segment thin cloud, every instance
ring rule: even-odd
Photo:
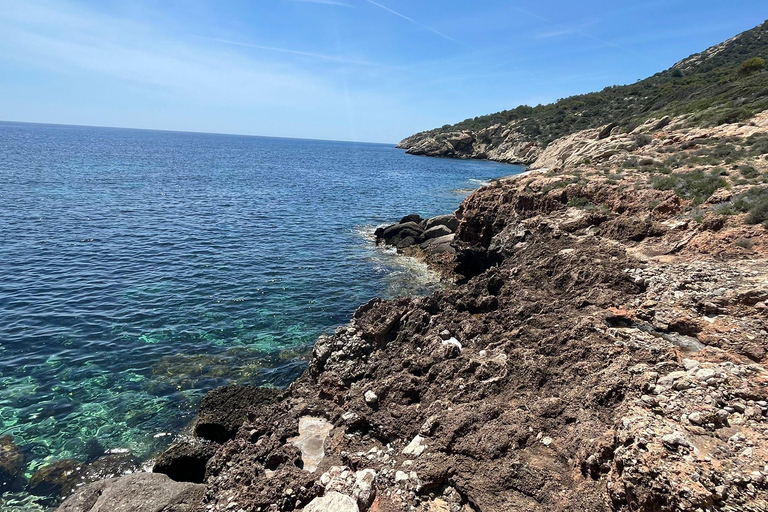
[[[516,6],[509,6],[514,10],[526,15],[540,20],[551,25],[556,28],[556,31],[552,31],[550,37],[567,34],[570,33],[579,35],[597,42],[603,45],[612,47],[642,58],[646,58],[646,56],[628,48],[617,44],[591,35],[582,31],[581,27],[569,27],[555,22],[545,17],[536,14]]]
[[[334,0],[288,0],[290,1],[297,2],[310,3],[326,5],[334,6],[347,7],[354,7],[353,5],[346,3]]]
[[[362,66],[383,67],[382,65],[376,63],[354,60],[338,56],[328,55],[316,53],[277,47],[235,41],[224,39],[199,36],[200,38],[224,44],[242,47],[252,48],[262,50],[302,56],[345,64],[349,64]]]
[[[449,36],[433,28],[423,24],[403,14],[372,0],[366,0],[367,2],[392,14],[408,21],[449,41],[474,49],[473,47],[463,42]]]

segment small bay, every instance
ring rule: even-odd
[[[390,145],[12,123],[0,124],[0,435],[11,434],[26,453],[26,477],[47,463],[69,457],[85,461],[94,450],[129,450],[142,461],[164,447],[193,420],[202,394],[215,387],[231,383],[285,386],[303,370],[306,355],[317,337],[348,321],[356,308],[373,297],[428,293],[437,284],[428,269],[373,246],[370,235],[374,227],[415,211],[425,217],[454,211],[466,193],[486,180],[523,171],[518,167],[488,162],[411,157]]]

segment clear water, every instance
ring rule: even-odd
[[[84,459],[95,440],[105,449],[125,448],[144,460],[163,447],[193,419],[202,393],[228,383],[285,386],[304,368],[303,356],[318,335],[348,321],[356,307],[373,297],[426,292],[434,283],[428,271],[372,246],[369,235],[373,227],[413,211],[428,216],[454,211],[464,194],[484,180],[517,172],[522,168],[485,162],[412,157],[387,145],[8,123],[0,123],[0,434],[12,434],[28,455],[27,475],[50,461],[66,458]]]

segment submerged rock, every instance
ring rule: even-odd
[[[7,491],[12,491],[17,490],[21,485],[21,476],[24,469],[24,456],[20,447],[15,444],[12,436],[8,435],[0,436],[0,493]]]
[[[74,492],[76,488],[95,481],[116,477],[132,472],[138,471],[139,466],[138,462],[132,454],[126,452],[107,454],[102,456],[89,463],[85,463],[71,459],[64,459],[42,467],[33,474],[27,486],[27,491],[38,496],[68,496]]]

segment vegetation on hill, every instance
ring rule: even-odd
[[[532,107],[524,105],[513,109],[465,120],[454,125],[448,125],[423,133],[432,135],[459,130],[480,130],[500,123],[519,122],[515,129],[534,141],[545,145],[560,137],[582,130],[615,123],[625,128],[632,128],[651,117],[667,115],[693,114],[691,123],[697,125],[713,125],[744,120],[757,112],[768,109],[768,70],[765,65],[768,54],[768,20],[761,25],[698,54],[693,55],[679,62],[669,69],[630,85],[608,87],[601,91],[562,99],[554,103]]]

